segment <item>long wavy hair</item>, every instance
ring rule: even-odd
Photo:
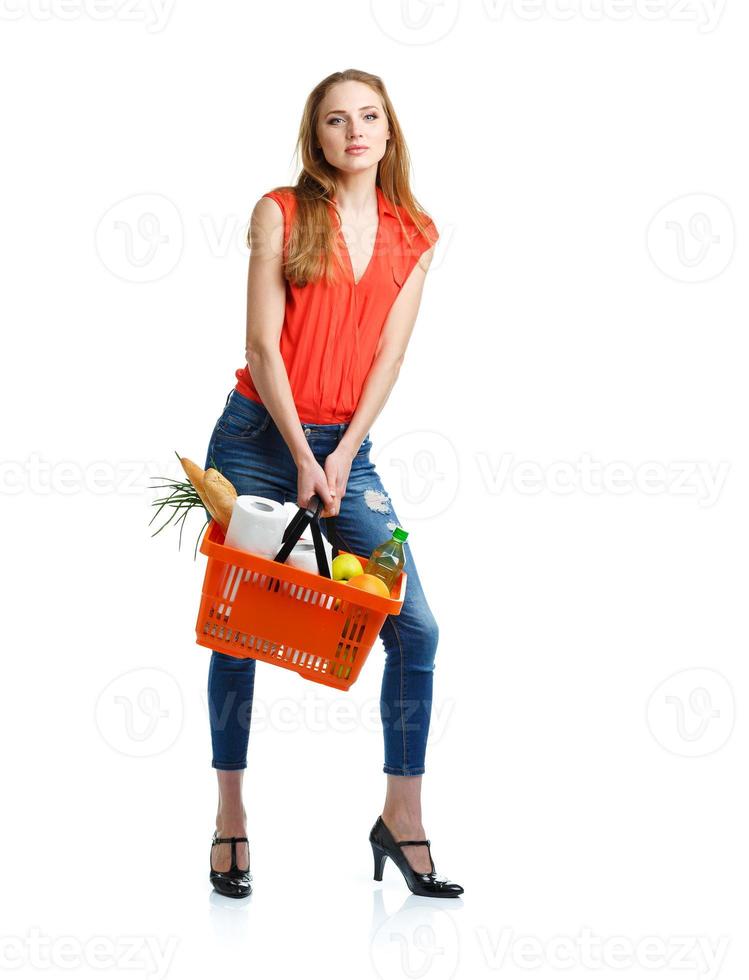
[[[380,95],[391,133],[384,156],[379,162],[376,184],[391,203],[404,209],[416,228],[414,235],[422,234],[433,244],[433,239],[428,233],[429,215],[420,207],[411,190],[409,181],[410,157],[400,125],[382,78],[353,68],[329,75],[313,89],[306,100],[296,146],[296,154],[303,164],[295,185],[282,185],[272,190],[283,192],[293,191],[297,204],[283,265],[285,278],[300,287],[324,277],[331,284],[336,278],[334,268],[342,269],[340,256],[333,243],[339,229],[333,225],[331,207],[338,216],[340,226],[341,216],[332,199],[336,194],[338,170],[327,162],[321,148],[314,148],[321,104],[330,87],[337,83],[352,80],[366,84]],[[398,219],[408,240],[409,231],[398,213]],[[246,242],[251,245],[249,229]]]

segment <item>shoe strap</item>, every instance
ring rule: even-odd
[[[217,844],[226,843],[231,843],[231,864],[228,875],[249,875],[249,868],[245,871],[241,871],[238,866],[236,851],[236,843],[241,842],[249,842],[247,837],[234,837],[218,838],[214,832],[214,837],[212,841],[212,846]],[[225,871],[223,874],[227,874]]]
[[[431,855],[430,840],[405,840],[396,842],[397,846],[416,845],[425,845],[428,847],[431,866],[431,874],[435,874],[435,866]]]

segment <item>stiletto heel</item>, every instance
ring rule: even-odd
[[[213,846],[224,843],[231,843],[231,866],[228,872],[214,870],[211,859],[210,870],[210,879],[215,890],[221,894],[235,898],[244,898],[252,892],[252,876],[249,869],[240,871],[237,864],[236,847],[237,842],[248,842],[248,838],[240,836],[221,838],[215,830],[211,845],[211,856]]]
[[[389,857],[400,869],[411,892],[417,895],[437,897],[456,897],[464,891],[462,886],[446,878],[437,876],[432,858],[429,840],[412,840],[396,841],[380,815],[368,835],[374,856],[374,880],[381,881],[385,858]],[[416,872],[410,865],[401,849],[402,846],[424,844],[429,848],[430,862],[433,870],[426,873]]]
[[[386,852],[381,849],[374,841],[370,841],[372,848],[374,859],[374,880],[378,881],[382,881],[384,864],[387,856]]]

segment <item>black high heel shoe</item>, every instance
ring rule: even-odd
[[[410,840],[396,841],[380,815],[369,834],[374,860],[374,880],[381,881],[385,859],[390,857],[402,873],[412,894],[436,897],[456,897],[465,891],[462,886],[447,879],[436,875],[434,863],[432,859],[429,840]],[[415,845],[423,844],[428,847],[432,870],[426,873],[416,872],[411,866],[400,848],[405,845]]]
[[[248,837],[228,837],[224,838],[218,837],[216,830],[213,836],[211,848],[210,879],[215,890],[221,894],[235,898],[244,898],[252,892],[252,876],[249,869],[243,871],[238,868],[236,854],[236,843],[241,842],[248,842]],[[229,871],[218,871],[213,868],[212,861],[212,849],[214,845],[231,842],[231,866]]]

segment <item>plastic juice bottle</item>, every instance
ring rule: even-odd
[[[387,586],[391,592],[394,584],[405,564],[405,556],[403,546],[408,537],[408,532],[400,527],[395,527],[391,538],[376,548],[372,552],[363,573],[378,576]]]

